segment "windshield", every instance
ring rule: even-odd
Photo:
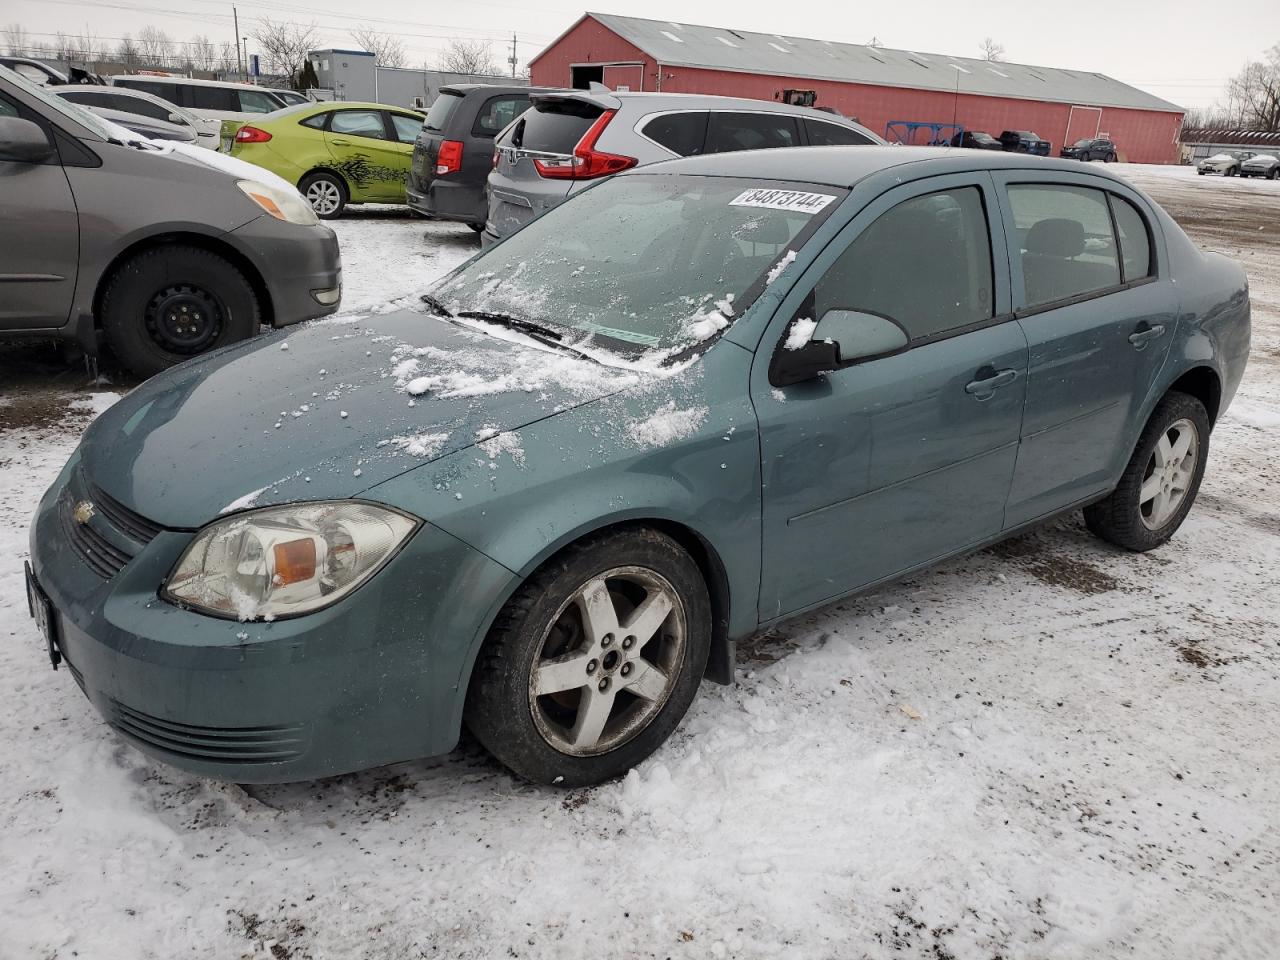
[[[1075,142],[1074,147],[1085,147],[1091,145],[1094,141],[1090,138],[1085,138],[1079,140]]]
[[[532,222],[499,245],[462,266],[433,290],[434,298],[454,315],[470,312],[495,314],[556,328],[569,340],[592,341],[613,352],[636,356],[651,348],[676,352],[712,338],[742,313],[789,260],[822,220],[833,211],[847,191],[823,185],[729,178],[640,174],[613,178],[580,194]]]
[[[50,92],[45,88],[30,81],[4,66],[0,66],[0,75],[20,86],[25,91],[38,99],[55,113],[71,119],[91,131],[104,140],[136,139],[134,134],[80,106]]]

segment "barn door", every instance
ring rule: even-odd
[[[1063,146],[1068,146],[1083,138],[1096,138],[1099,134],[1102,109],[1095,107],[1071,106],[1069,114],[1069,118]]]

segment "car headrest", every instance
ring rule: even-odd
[[[1027,253],[1066,258],[1074,258],[1085,251],[1085,239],[1083,226],[1079,221],[1063,218],[1052,218],[1039,221],[1033,225],[1027,235],[1026,246]]]

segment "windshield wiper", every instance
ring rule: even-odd
[[[558,343],[563,340],[563,336],[558,332],[542,324],[505,314],[486,311],[459,311],[457,317],[476,319],[495,324],[540,338],[550,339]]]
[[[420,295],[420,301],[427,305],[431,310],[439,315],[452,318],[453,314],[444,306],[442,302],[430,293]]]

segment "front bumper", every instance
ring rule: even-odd
[[[282,327],[332,314],[339,309],[341,302],[341,262],[338,241],[334,231],[324,224],[306,226],[284,222],[264,214],[225,236],[257,268],[270,300],[270,314],[273,327]]]
[[[104,719],[135,747],[178,768],[234,782],[282,782],[311,779],[447,752],[455,745],[466,671],[490,613],[513,586],[513,574],[441,530],[425,524],[390,563],[354,593],[328,609],[294,619],[246,623],[200,615],[159,600],[158,589],[194,533],[162,529],[144,546],[125,533],[136,521],[118,524],[120,506],[88,482],[72,463],[41,501],[31,532],[31,562],[36,580],[53,605],[57,645],[72,676]],[[63,506],[85,500],[97,502],[90,532],[79,537]],[[116,572],[94,568],[86,558],[85,537],[103,553],[110,547],[127,556]]]

